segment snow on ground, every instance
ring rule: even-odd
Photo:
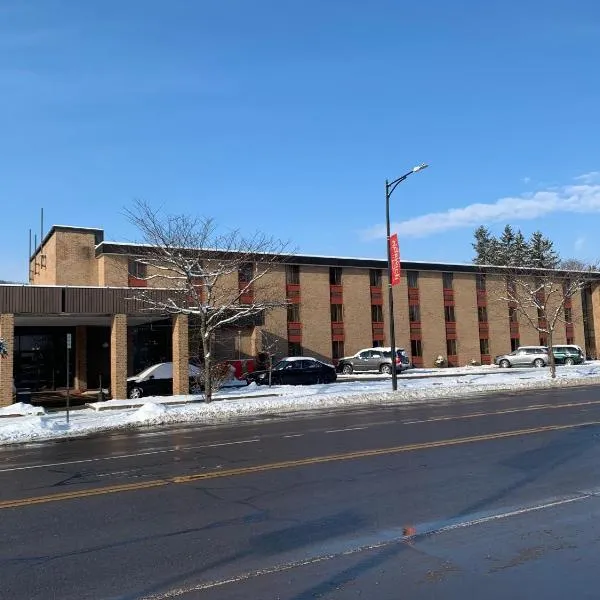
[[[424,378],[411,378],[404,374],[398,379],[398,392],[390,391],[390,377],[348,382],[341,379],[337,383],[307,386],[274,386],[270,388],[252,384],[241,389],[221,390],[210,405],[202,402],[200,396],[180,396],[144,398],[144,404],[137,408],[121,408],[99,411],[89,408],[72,411],[69,425],[64,412],[0,419],[0,444],[20,443],[78,436],[138,427],[180,423],[214,424],[233,421],[237,419],[262,418],[290,414],[295,412],[355,406],[370,406],[419,403],[430,401],[459,401],[483,393],[496,391],[538,389],[585,384],[600,383],[600,360],[581,365],[557,368],[557,378],[553,382],[549,377],[548,369],[500,369],[492,367],[467,367],[456,369],[442,369],[443,375],[432,369],[413,371],[414,375],[431,374]],[[28,405],[13,405],[0,410],[0,414],[25,414],[33,408]],[[110,401],[116,406],[131,405],[131,401]],[[185,404],[167,405],[180,400]]]

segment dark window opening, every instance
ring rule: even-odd
[[[516,351],[517,349],[520,345],[520,339],[518,338],[511,338],[511,351]]]
[[[418,305],[409,305],[409,321],[412,322],[420,322],[420,306]]]
[[[302,347],[300,343],[296,342],[288,342],[288,356],[301,356],[302,354]]]
[[[376,323],[383,322],[383,309],[381,305],[372,305],[371,308],[371,320]]]
[[[332,304],[330,305],[331,315],[331,321],[334,322],[342,322],[343,320],[343,305],[339,304]]]
[[[443,282],[443,287],[445,290],[449,290],[453,289],[453,273],[451,272],[445,272],[442,274]]]
[[[478,341],[480,342],[480,354],[483,355],[489,355],[489,340],[486,338],[482,338]]]
[[[476,289],[481,291],[485,291],[486,289],[486,278],[485,274],[478,274],[476,277]]]
[[[487,307],[483,306],[485,307],[478,307],[478,321],[481,323],[487,323],[488,321]]]
[[[330,267],[329,272],[330,285],[342,285],[342,267]]]
[[[333,360],[336,360],[343,357],[344,355],[344,342],[342,341],[333,341],[332,344],[332,356]]]
[[[300,285],[300,265],[286,265],[286,284],[293,285]]]
[[[417,271],[407,271],[407,282],[408,288],[418,288],[419,276],[419,272]]]
[[[143,279],[147,277],[147,264],[135,259],[129,259],[128,263],[128,267],[129,275],[139,279]]]
[[[370,269],[370,286],[375,287],[381,287],[382,285],[382,273],[380,269]]]
[[[287,309],[287,321],[296,323],[300,322],[300,304],[288,304]]]
[[[447,355],[450,356],[456,356],[457,354],[457,341],[454,339],[447,339],[446,341],[447,351]]]
[[[411,339],[411,353],[412,357],[423,357],[422,344],[421,340],[413,339]]]
[[[455,313],[454,306],[445,306],[444,309],[445,317],[445,321],[448,322],[454,322],[456,321],[455,317]]]

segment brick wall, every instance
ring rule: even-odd
[[[105,254],[97,258],[98,268],[98,285],[110,287],[128,287],[128,259],[126,256]]]
[[[419,276],[420,308],[421,314],[423,357],[423,363],[426,368],[434,365],[435,358],[439,355],[446,357],[446,336],[443,297],[442,272],[428,272],[420,271]]]
[[[259,328],[256,334],[256,347],[261,350],[268,351],[274,354],[276,358],[281,358],[288,355],[287,338],[287,312],[285,308],[276,308],[266,313],[265,317],[264,326]],[[275,265],[272,270],[261,278],[261,287],[272,290],[274,294],[285,294],[286,279],[284,265]],[[303,308],[302,303],[300,309],[302,315]]]
[[[344,268],[342,276],[343,282],[343,310],[345,341],[344,346],[346,355],[351,355],[363,348],[372,347],[372,336],[371,303],[369,269]]]
[[[54,236],[56,240],[56,285],[71,285],[94,286],[98,285],[98,268],[95,256],[95,238],[93,233],[88,233],[57,231]]]
[[[127,376],[127,350],[128,346],[127,341],[127,316],[123,314],[117,314],[112,317],[111,326],[110,359],[111,381],[111,395],[113,399],[127,399],[127,386],[126,382]]]
[[[0,314],[0,337],[4,338],[7,345],[8,355],[6,358],[0,358],[0,406],[6,406],[13,403],[13,372],[14,350],[14,315],[10,314]]]
[[[506,279],[502,276],[487,275],[486,280],[487,314],[488,314],[490,355],[492,360],[496,356],[510,352],[511,348],[508,303],[500,298],[506,295]]]
[[[477,308],[476,279],[475,275],[470,273],[455,273],[453,283],[455,307],[455,315],[457,326],[457,342],[459,361],[459,365],[467,365],[472,359],[480,363],[481,357],[479,338],[479,326]]]
[[[302,298],[301,307],[301,317],[303,325],[302,340],[303,354],[331,361],[332,349],[329,275],[329,267],[307,266],[303,265],[300,270],[300,282]],[[342,275],[342,285],[344,282],[344,275]]]
[[[173,394],[189,394],[189,347],[188,324],[188,315],[180,315],[173,316],[172,344],[173,380]]]
[[[57,281],[56,241],[56,236],[51,236],[40,250],[29,263],[29,282],[35,285],[55,285]]]

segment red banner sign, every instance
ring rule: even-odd
[[[397,234],[390,235],[390,249],[391,271],[391,286],[399,285],[401,277],[401,268],[399,246],[398,238]]]

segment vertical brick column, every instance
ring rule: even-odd
[[[127,316],[124,314],[117,314],[112,317],[111,326],[110,360],[111,378],[111,395],[113,399],[126,399],[127,395]]]
[[[8,353],[8,357],[0,359],[0,406],[6,406],[13,403],[13,375],[14,353],[14,314],[0,314],[0,337],[4,338],[7,345]]]
[[[172,341],[173,383],[173,395],[189,394],[189,343],[188,316],[180,314],[173,317]]]
[[[75,334],[75,375],[74,382],[75,390],[81,392],[86,391],[87,387],[87,330],[86,326],[77,326]]]

